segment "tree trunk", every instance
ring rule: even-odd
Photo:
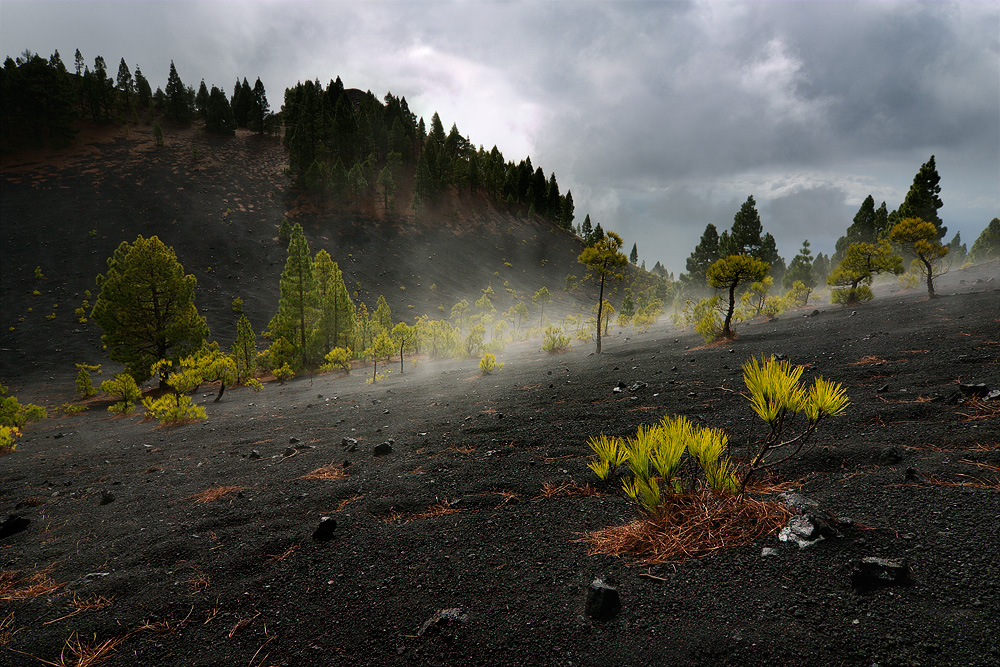
[[[220,380],[220,389],[218,394],[213,402],[218,403],[221,399],[224,393],[226,387],[224,381]]]
[[[605,280],[605,276],[602,274],[600,287],[597,324],[597,340],[596,353],[601,355],[602,349],[601,326],[601,321],[603,306],[603,295]]]
[[[729,305],[727,314],[724,323],[722,333],[723,338],[731,338],[731,322],[735,307],[735,290],[737,285],[734,283],[730,285],[729,294]]]
[[[932,299],[937,297],[936,296],[933,285],[933,271],[930,262],[922,258],[921,259],[925,267],[926,278],[926,282],[928,293],[928,297]]]

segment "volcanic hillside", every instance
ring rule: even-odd
[[[279,140],[241,130],[232,138],[208,135],[199,127],[166,130],[164,147],[155,146],[151,124],[129,127],[85,124],[72,148],[62,151],[32,151],[3,156],[3,180],[0,281],[3,307],[0,311],[0,378],[29,375],[44,380],[81,362],[107,362],[94,322],[80,324],[74,313],[91,290],[91,306],[97,294],[94,278],[106,269],[106,260],[121,242],[155,235],[174,248],[186,271],[197,276],[196,303],[208,321],[213,337],[226,347],[236,335],[232,299],[239,296],[255,329],[262,331],[276,310],[286,252],[277,239],[281,219],[302,224],[313,253],[325,248],[340,266],[354,299],[372,309],[379,295],[385,295],[395,320],[412,322],[414,317],[447,318],[452,305],[464,297],[471,302],[492,285],[496,309],[505,310],[546,285],[553,295],[552,312],[584,309],[589,314],[593,299],[587,291],[562,291],[566,275],[584,273],[576,258],[583,246],[577,237],[537,217],[500,210],[487,197],[449,191],[437,205],[413,212],[413,174],[397,183],[396,211],[389,214],[366,207],[334,206],[295,190],[286,174],[288,157]],[[29,353],[39,335],[49,343],[48,351],[39,357]]]

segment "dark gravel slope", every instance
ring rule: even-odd
[[[502,372],[482,378],[474,362],[423,363],[372,387],[360,369],[350,376],[320,375],[253,393],[237,388],[216,405],[206,393],[207,422],[167,429],[134,417],[112,418],[97,404],[83,415],[47,420],[29,428],[16,453],[0,458],[0,512],[28,517],[29,529],[0,540],[0,565],[22,590],[31,575],[60,586],[41,596],[0,601],[0,664],[31,665],[57,660],[65,642],[121,639],[108,665],[866,665],[995,665],[999,660],[1000,429],[995,404],[955,403],[959,381],[1000,385],[1000,299],[992,268],[946,275],[939,300],[926,301],[917,294],[886,294],[855,310],[812,308],[770,322],[743,325],[731,346],[703,348],[695,336],[662,326],[646,334],[615,333],[599,357],[586,344],[552,357],[529,345],[506,351]],[[853,518],[856,527],[802,550],[771,537],[696,560],[650,567],[588,554],[583,532],[627,522],[636,513],[621,495],[543,497],[543,485],[592,482],[585,439],[598,432],[621,435],[673,413],[727,429],[737,443],[746,439],[752,418],[740,392],[740,365],[753,355],[779,353],[846,387],[852,403],[846,416],[826,422],[811,453],[777,471],[832,513]],[[869,556],[907,559],[914,584],[859,593],[850,586],[854,562]],[[597,622],[584,615],[587,585],[598,575],[617,584],[623,607],[613,620]],[[329,464],[347,473],[343,480],[305,479],[304,475]],[[337,519],[332,539],[318,542],[311,537],[324,515]],[[438,610],[459,608],[460,619],[420,629]],[[50,405],[70,399],[68,381],[46,395]],[[612,393],[613,386],[638,380],[649,386],[635,393]],[[241,487],[206,503],[198,494],[222,486]],[[73,601],[101,602],[108,606],[74,612]],[[392,440],[392,454],[374,457],[373,446]],[[115,500],[101,505],[105,489]]]

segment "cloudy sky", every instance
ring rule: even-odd
[[[237,77],[262,78],[273,108],[280,106],[284,88],[304,80],[341,78],[346,86],[406,97],[412,110],[428,119],[435,110],[476,144],[498,147],[509,160],[528,156],[574,195],[579,223],[586,213],[637,246],[648,267],[658,260],[677,273],[709,222],[724,230],[748,195],[756,197],[765,229],[773,233],[788,260],[807,237],[815,250],[829,253],[868,193],[892,209],[901,202],[921,164],[934,154],[941,179],[944,223],[969,245],[1000,209],[1000,2],[677,2],[581,1],[490,2],[410,0],[403,2],[201,1],[60,2],[0,0],[0,40],[4,57],[29,49],[47,56],[57,49],[70,67],[77,47],[90,65],[101,54],[114,72],[123,56],[132,70],[138,63],[154,88],[165,84],[171,59],[186,85],[218,85],[230,92]]]

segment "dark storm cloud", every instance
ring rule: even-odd
[[[14,2],[2,0],[1,43],[12,56],[26,47],[47,54],[58,47],[68,64],[79,47],[90,64],[101,53],[114,69],[122,55],[132,68],[139,62],[154,87],[164,85],[171,58],[185,83],[196,87],[200,78],[231,91],[235,77],[262,78],[273,108],[280,107],[283,89],[307,78],[325,82],[339,75],[348,86],[405,96],[414,111],[428,119],[433,112],[488,149],[495,143],[509,160],[531,155],[534,164],[556,174],[563,192],[572,188],[580,222],[586,213],[639,245],[640,257],[678,271],[709,221],[724,230],[748,194],[756,196],[766,229],[777,235],[780,251],[790,256],[807,236],[816,251],[829,252],[867,193],[896,208],[920,165],[934,153],[942,179],[945,223],[971,241],[1000,209],[1000,7],[994,2],[453,2]]]

